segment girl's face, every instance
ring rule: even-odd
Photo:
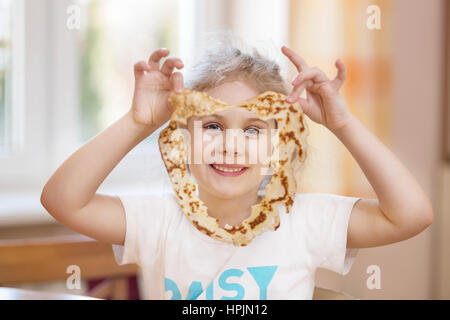
[[[258,118],[256,114],[242,108],[230,108],[211,115],[200,117],[195,117],[188,119],[188,128],[191,138],[190,149],[191,155],[189,167],[198,184],[199,189],[221,199],[232,199],[247,194],[256,194],[266,172],[271,154],[271,135],[276,126],[275,120],[265,121]],[[210,96],[232,105],[238,104],[256,96],[260,93],[244,82],[238,81],[224,83],[212,89],[205,91]]]

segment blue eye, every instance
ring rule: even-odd
[[[205,129],[210,130],[221,130],[220,126],[218,124],[212,123],[214,124],[209,124],[204,127]]]
[[[248,128],[244,131],[247,133],[252,135],[259,134],[259,130],[257,128],[251,127],[252,128]]]

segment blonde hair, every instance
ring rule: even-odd
[[[187,76],[185,82],[185,87],[192,90],[199,91],[204,91],[215,87],[227,81],[235,80],[239,80],[247,82],[252,85],[261,93],[268,91],[273,91],[287,95],[289,92],[288,85],[281,74],[279,65],[275,60],[265,57],[256,48],[244,44],[236,37],[230,33],[216,33],[214,36],[215,45],[208,40],[208,47],[194,64]]]

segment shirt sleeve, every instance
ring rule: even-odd
[[[306,244],[312,259],[312,263],[314,267],[321,267],[345,275],[349,272],[358,252],[358,248],[347,248],[347,234],[349,221],[353,207],[360,198],[354,197],[349,197],[333,194],[307,194],[309,195],[300,196],[295,200],[300,202],[300,215]]]
[[[124,245],[112,245],[114,256],[118,265],[133,264],[141,265],[142,259],[147,258],[154,259],[159,251],[161,234],[165,229],[169,219],[164,206],[164,199],[159,195],[124,195],[119,197],[125,210],[126,230]]]

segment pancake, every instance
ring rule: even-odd
[[[205,93],[186,89],[180,93],[174,93],[170,96],[169,101],[174,109],[168,125],[160,134],[159,141],[160,152],[181,209],[197,229],[207,235],[217,240],[232,243],[237,246],[244,246],[250,243],[257,235],[270,230],[275,231],[280,225],[278,206],[284,204],[287,214],[292,207],[298,183],[296,174],[306,158],[306,138],[309,132],[306,125],[303,111],[299,103],[292,104],[287,102],[285,95],[271,91],[267,91],[251,99],[236,105],[231,105],[211,97]],[[273,145],[274,149],[270,159],[270,167],[273,173],[269,182],[265,187],[265,194],[261,202],[252,206],[251,215],[238,226],[226,225],[220,228],[218,220],[208,215],[208,209],[197,195],[197,186],[188,172],[188,148],[181,127],[186,127],[188,118],[206,116],[233,107],[239,107],[255,113],[262,120],[276,119],[278,126],[278,134]]]

